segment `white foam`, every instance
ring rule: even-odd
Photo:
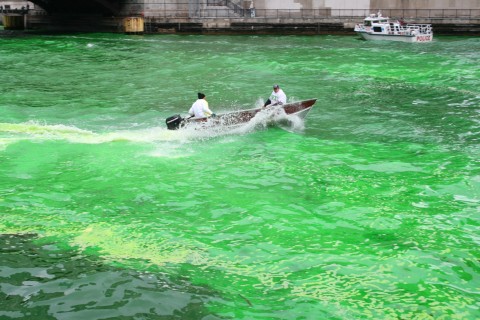
[[[229,135],[240,135],[249,133],[259,130],[263,130],[270,126],[276,125],[284,129],[291,131],[296,131],[303,130],[303,120],[295,116],[286,115],[282,108],[267,108],[257,113],[254,118],[247,123],[235,126],[213,126],[211,127],[191,126],[177,130],[169,130],[161,126],[142,129],[128,130],[121,130],[109,132],[94,132],[89,130],[81,129],[73,125],[55,124],[48,124],[37,121],[30,121],[23,123],[14,124],[10,123],[0,123],[0,132],[8,133],[10,137],[3,137],[0,141],[0,150],[13,142],[21,140],[65,140],[74,143],[93,144],[97,144],[121,141],[144,143],[170,142],[185,143],[201,140],[205,140],[217,137]]]

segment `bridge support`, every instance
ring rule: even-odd
[[[21,14],[4,14],[3,17],[3,21],[4,29],[7,30],[21,30],[26,29],[26,16]]]

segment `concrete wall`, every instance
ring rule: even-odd
[[[325,8],[325,4],[326,0],[253,0],[255,8],[260,9],[266,9],[270,10],[277,9],[296,9],[294,10],[303,9]],[[355,1],[350,1],[353,2]]]
[[[334,9],[370,9],[370,0],[358,0],[354,1],[350,0],[326,0],[322,2],[325,2],[324,6],[327,7]],[[388,1],[383,1],[386,2]]]
[[[20,9],[23,7],[27,7],[28,4],[30,9],[34,9],[34,5],[32,2],[21,0],[12,0],[6,1],[0,0],[0,6],[2,6],[5,10],[5,5],[10,6],[11,9]]]
[[[371,0],[370,8],[374,10],[382,8],[383,9],[480,9],[480,0],[390,0],[386,1],[378,0]]]
[[[373,10],[372,12],[379,9],[480,9],[480,0],[232,0],[241,4],[253,2],[253,6],[258,9],[287,9],[291,10],[306,9],[360,9]],[[124,9],[124,13],[129,14],[133,13],[150,12],[154,13],[175,10],[186,11],[198,8],[205,8],[207,0],[123,0]],[[20,8],[29,4],[31,10],[36,7],[32,2],[21,0],[0,0],[0,6],[10,5],[11,9]]]
[[[369,11],[374,12],[379,9],[480,9],[480,0],[232,0],[245,8],[249,8],[251,2],[256,9],[263,10],[280,10],[321,9],[344,10],[352,9]],[[176,10],[184,14],[188,12],[190,16],[199,16],[195,13],[206,8],[207,0],[123,0],[123,13],[127,14],[139,13],[143,12],[147,15],[160,15],[166,11],[171,12]],[[27,3],[24,0],[19,2]]]
[[[381,10],[385,16],[402,17],[413,19],[418,17],[455,18],[460,16],[469,18],[479,16],[480,0],[231,0],[247,10],[253,2],[256,19],[276,18],[280,19],[285,18],[320,17],[331,18],[339,17],[345,20],[345,17],[362,17]],[[222,0],[208,0],[210,6],[207,6],[207,0],[120,0],[124,2],[121,15],[134,16],[142,14],[146,17],[155,17],[167,19],[189,19],[216,18],[244,18],[253,17],[250,12],[240,12],[232,8],[222,7]],[[477,9],[464,11],[459,13],[459,9]],[[423,12],[417,9],[431,9]],[[405,10],[400,12],[394,10]]]
[[[263,8],[261,6],[262,1],[255,1],[254,4],[256,8],[262,9],[302,9],[302,6],[311,6],[311,0],[310,1],[306,0],[302,0],[303,4],[298,3],[301,1],[289,0],[267,0],[263,1]]]
[[[369,9],[373,10],[380,9],[480,9],[480,0],[254,0],[255,7],[259,9],[320,9],[324,8],[339,9]]]

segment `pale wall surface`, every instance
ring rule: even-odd
[[[480,9],[480,0],[254,0],[254,6],[259,9],[321,9],[325,8],[338,9],[368,9],[372,10],[381,9]]]
[[[480,9],[480,0],[390,0],[386,1],[382,0],[372,0],[370,5],[372,9],[380,8],[387,9]]]
[[[325,2],[324,6],[327,7],[334,9],[370,9],[370,0],[358,0],[354,1],[350,0],[326,0],[321,2]]]
[[[19,9],[28,5],[29,5],[29,8],[32,9],[34,8],[34,4],[28,1],[18,0],[14,0],[6,1],[0,0],[0,7],[1,5],[4,9],[5,7],[5,5],[9,5],[11,9]]]

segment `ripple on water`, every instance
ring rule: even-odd
[[[177,316],[184,318],[210,315],[213,320],[218,318],[211,311],[207,312],[204,306],[216,294],[205,287],[194,286],[183,279],[175,279],[175,282],[160,273],[139,272],[104,265],[100,260],[70,251],[63,250],[43,239],[38,239],[33,235],[21,235],[5,234],[0,236],[1,259],[0,278],[1,285],[0,294],[0,317],[31,317],[47,319],[52,317],[56,319],[89,319],[151,317],[170,317]]]

